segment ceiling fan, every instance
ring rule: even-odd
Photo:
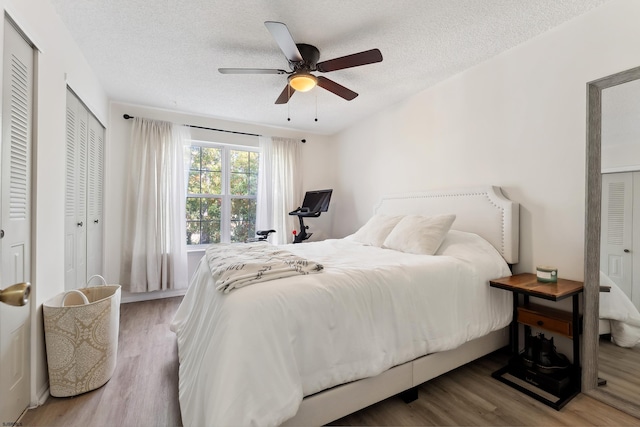
[[[219,68],[218,71],[223,74],[288,74],[288,83],[274,104],[285,104],[296,91],[307,92],[317,85],[349,101],[357,97],[357,93],[323,76],[316,76],[311,73],[316,71],[324,73],[383,61],[382,55],[379,49],[373,49],[329,60],[318,63],[320,55],[319,50],[314,46],[307,44],[296,44],[284,22],[266,21],[265,25],[288,60],[290,71],[279,69],[235,68]]]

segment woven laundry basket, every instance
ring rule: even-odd
[[[44,303],[43,308],[45,338],[49,378],[50,394],[55,397],[64,397],[73,396],[93,390],[102,386],[111,378],[116,366],[118,344],[121,289],[120,285],[108,285],[102,276],[92,276],[87,283],[97,277],[103,281],[103,286],[87,287],[62,293]]]

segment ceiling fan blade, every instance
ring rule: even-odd
[[[337,70],[355,67],[378,62],[382,62],[383,58],[379,49],[373,49],[371,50],[365,51],[329,60],[318,63],[316,66],[317,71],[324,72],[336,71]]]
[[[268,69],[246,68],[218,68],[218,71],[223,74],[287,74],[286,70],[278,69]]]
[[[295,89],[291,88],[289,84],[286,85],[286,86],[279,96],[275,102],[275,104],[286,104],[293,94],[296,92]]]
[[[272,21],[266,21],[265,25],[286,57],[291,62],[302,62],[303,60],[302,56],[299,51],[297,46],[290,33],[287,26],[284,23]]]
[[[354,92],[347,88],[325,77],[321,76],[317,76],[317,85],[345,99],[350,101],[357,97],[358,93]]]

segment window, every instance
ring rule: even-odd
[[[259,159],[260,152],[250,147],[240,147],[199,142],[194,141],[190,147],[189,172],[186,206],[187,245],[192,246],[223,242],[244,242],[247,238],[255,237],[256,201]]]

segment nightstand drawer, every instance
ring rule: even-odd
[[[533,327],[544,329],[548,331],[557,333],[565,336],[571,338],[573,337],[573,324],[571,314],[566,312],[534,304],[531,304],[526,307],[518,307],[518,322]]]

